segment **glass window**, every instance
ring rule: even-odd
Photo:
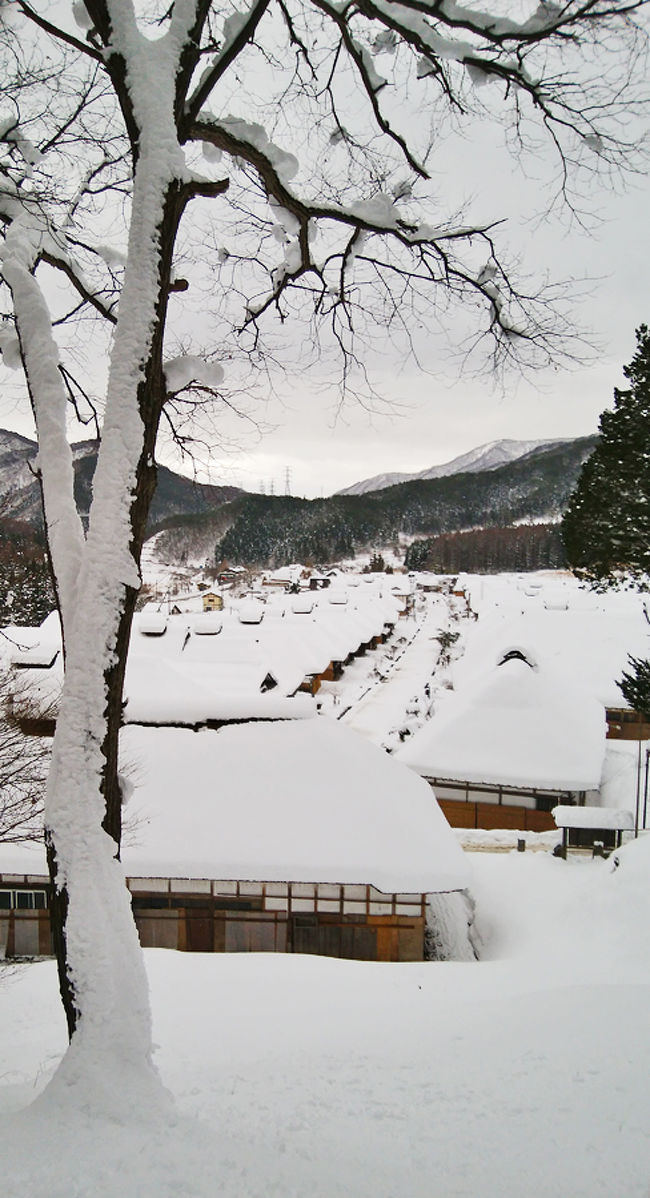
[[[17,890],[0,890],[0,910],[8,910],[13,909],[24,910],[45,909],[47,905],[45,891]]]

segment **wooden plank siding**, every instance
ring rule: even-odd
[[[300,952],[352,959],[386,961],[423,960],[426,894],[386,894],[367,884],[274,883],[160,878],[128,879],[135,920],[142,946],[193,952]],[[10,909],[0,911],[0,947],[8,957],[52,955],[49,909]],[[0,883],[13,891],[38,889],[50,894],[46,878],[0,874]]]
[[[12,958],[21,957],[52,956],[53,950],[49,912],[46,908],[41,910],[14,910],[3,912],[0,918],[0,945],[4,946],[4,955]]]
[[[630,740],[650,740],[650,722],[640,713],[630,709],[612,708],[606,708],[607,730],[607,739]]]
[[[451,827],[492,830],[497,829],[507,829],[538,832],[542,832],[555,830],[555,824],[551,813],[509,804],[444,799],[442,798],[437,801]]]
[[[424,959],[425,894],[385,894],[368,885],[309,884],[305,883],[201,882],[167,879],[130,879],[135,920],[143,947],[168,947],[188,951],[219,952],[299,952],[361,960],[408,961]],[[206,889],[200,896],[195,890],[201,885]],[[154,890],[144,891],[154,883]]]

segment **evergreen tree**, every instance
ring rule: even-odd
[[[600,440],[594,452],[584,465],[562,523],[562,534],[569,563],[577,575],[599,586],[635,585],[644,590],[650,586],[650,332],[645,324],[636,330],[637,350],[631,363],[623,369],[630,384],[628,389],[614,391],[614,408],[602,414],[600,421]]]
[[[631,667],[631,671],[624,671],[621,681],[616,682],[626,701],[632,709],[642,714],[646,719],[650,719],[650,661],[636,658],[630,655],[628,660]]]
[[[645,324],[636,329],[637,348],[635,356],[623,371],[631,386],[625,390],[614,389],[614,410],[603,412],[600,421],[600,442],[584,466],[562,523],[562,534],[569,563],[576,574],[601,588],[623,585],[650,590],[650,332]],[[630,668],[617,684],[630,707],[650,718],[650,661],[629,656]]]

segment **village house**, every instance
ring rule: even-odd
[[[397,618],[394,599],[377,591],[363,596],[363,603],[348,602],[348,593],[340,591],[347,603],[333,607],[328,601],[329,591],[321,595],[288,596],[270,593],[265,604],[249,596],[230,600],[227,611],[203,611],[200,600],[194,610],[172,615],[152,602],[135,615],[126,672],[124,718],[126,723],[216,727],[232,721],[303,718],[316,713],[312,700],[324,682],[338,679],[346,663],[380,643],[391,631]],[[54,614],[38,629],[24,629],[20,641],[6,643],[9,659],[21,672],[22,689],[31,698],[21,713],[25,732],[52,735],[62,677],[61,641],[58,617]]]
[[[416,732],[395,756],[428,780],[452,825],[463,827],[502,828],[543,831],[555,828],[551,811],[558,805],[581,805],[597,803],[605,750],[605,724],[603,706],[555,668],[537,663],[530,651],[515,646],[505,650],[487,675],[448,697],[436,716]]]
[[[366,960],[423,960],[429,896],[465,891],[469,880],[464,855],[426,784],[376,747],[334,721],[322,717],[311,721],[229,727],[219,731],[126,727],[121,736],[121,766],[135,787],[124,814],[134,830],[125,839],[122,855],[142,945],[192,951],[255,951],[302,952]],[[49,952],[48,884],[41,845],[0,846],[0,926],[8,956]]]

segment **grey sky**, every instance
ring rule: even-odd
[[[424,214],[429,220],[444,219],[466,202],[468,218],[477,222],[505,220],[498,234],[500,249],[520,258],[525,276],[574,283],[582,298],[572,307],[576,323],[592,335],[595,346],[591,361],[568,370],[549,370],[524,380],[509,376],[501,389],[486,369],[479,377],[460,371],[461,331],[458,318],[446,321],[446,334],[421,337],[418,346],[426,373],[411,362],[387,354],[375,376],[386,402],[372,413],[351,402],[338,413],[336,387],[315,389],[312,374],[297,367],[276,385],[283,402],[272,399],[258,415],[273,430],[260,439],[244,437],[243,448],[226,455],[215,449],[209,474],[199,469],[201,478],[284,493],[288,468],[292,494],[317,497],[381,472],[422,470],[491,440],[572,437],[594,432],[600,412],[611,403],[613,386],[623,385],[622,366],[633,355],[635,326],[650,318],[646,272],[650,261],[647,210],[647,179],[633,176],[625,194],[612,194],[596,179],[579,205],[593,227],[588,234],[577,221],[543,216],[552,193],[542,187],[552,176],[550,161],[543,154],[523,164],[525,173],[502,148],[498,122],[476,119],[469,135],[448,137],[434,150],[432,189],[439,203]],[[33,431],[16,375],[3,371],[0,380],[0,422],[30,436]],[[161,458],[178,469],[178,463],[161,447]]]
[[[576,321],[594,340],[591,359],[568,370],[547,370],[524,379],[509,376],[501,387],[487,370],[479,377],[464,374],[440,338],[421,348],[429,374],[418,371],[414,363],[395,362],[381,374],[384,394],[395,403],[392,414],[369,413],[352,402],[337,414],[337,396],[314,393],[299,370],[284,385],[285,405],[269,404],[264,416],[277,427],[247,452],[219,459],[219,473],[250,490],[273,484],[276,493],[284,493],[288,466],[293,495],[319,496],[384,471],[417,471],[452,458],[484,442],[507,437],[519,439],[583,436],[596,430],[600,411],[611,405],[614,386],[626,384],[621,369],[634,353],[634,327],[650,318],[647,271],[650,260],[650,237],[647,218],[648,186],[646,178],[634,177],[625,193],[614,194],[597,184],[587,201],[600,219],[589,231],[560,219],[523,220],[522,213],[538,213],[543,205],[537,180],[520,178],[503,157],[490,149],[465,144],[459,157],[456,146],[451,151],[455,184],[473,191],[472,213],[493,218],[507,216],[502,242],[521,257],[523,269],[534,276],[573,282],[578,296],[571,309]],[[453,347],[454,328],[451,322],[447,333]]]

